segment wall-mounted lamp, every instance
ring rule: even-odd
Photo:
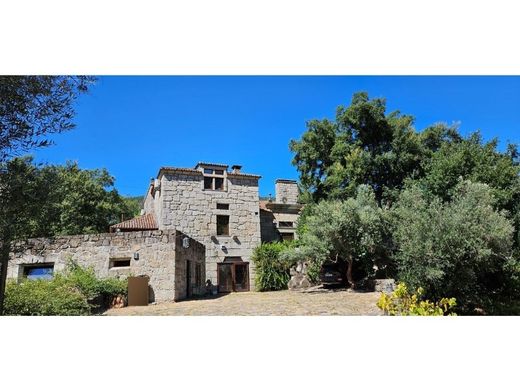
[[[139,254],[138,252],[134,252],[133,257],[133,259],[137,261],[138,259],[139,261]]]
[[[182,244],[183,248],[189,248],[190,244],[190,240],[189,237],[184,237],[182,240]]]

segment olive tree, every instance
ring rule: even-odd
[[[394,229],[393,238],[397,247],[395,258],[397,263],[399,279],[413,288],[424,287],[429,298],[435,299],[445,296],[455,297],[463,306],[469,307],[483,304],[501,289],[500,282],[506,267],[510,266],[514,227],[503,211],[496,211],[494,207],[495,201],[491,188],[485,184],[460,181],[454,190],[452,200],[445,202],[417,185],[412,186],[402,192],[392,214]]]
[[[346,278],[351,287],[355,289],[356,283],[353,276],[353,268],[356,263],[366,271],[371,270],[377,257],[382,253],[385,242],[385,227],[383,211],[377,204],[373,190],[369,186],[363,185],[357,189],[357,194],[355,198],[350,198],[344,201],[323,201],[313,206],[305,221],[305,227],[302,231],[299,247],[292,250],[291,254],[296,257],[304,258],[310,262],[313,269],[319,269],[324,262],[329,261],[335,262],[342,261],[347,263]]]

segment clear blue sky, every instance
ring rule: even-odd
[[[89,94],[81,97],[77,103],[76,129],[54,137],[55,146],[32,152],[37,161],[61,164],[68,160],[76,160],[82,168],[106,167],[116,179],[116,186],[123,195],[144,195],[151,176],[155,177],[160,166],[193,167],[199,160],[243,165],[243,172],[261,174],[260,195],[274,194],[274,179],[279,178],[297,179],[297,172],[291,164],[292,156],[288,148],[289,139],[299,138],[305,129],[305,121],[316,118],[334,118],[336,106],[349,104],[352,94],[357,91],[367,91],[371,97],[386,97],[389,112],[396,109],[416,117],[415,127],[419,130],[435,122],[460,122],[460,129],[465,134],[480,129],[485,139],[499,137],[502,149],[507,142],[520,143],[520,77],[429,77],[315,76],[311,77],[261,76],[226,77],[218,76],[196,77],[176,76],[160,77],[156,76],[126,77],[109,76],[100,78]]]

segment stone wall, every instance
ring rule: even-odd
[[[261,237],[261,242],[271,242],[280,240],[280,236],[276,227],[275,218],[274,214],[270,211],[261,209],[260,212]]]
[[[24,265],[40,263],[54,263],[54,271],[63,271],[69,259],[75,260],[79,265],[93,267],[98,277],[113,277],[146,275],[150,276],[151,298],[157,301],[164,301],[183,298],[182,292],[176,291],[175,279],[177,274],[182,277],[187,258],[204,263],[203,253],[204,249],[203,245],[190,238],[190,247],[186,249],[176,247],[185,235],[175,230],[156,231],[149,231],[97,234],[31,239],[21,244],[24,250],[12,255],[8,267],[8,278],[20,279],[23,275]],[[130,267],[113,267],[113,260],[130,260]],[[138,259],[134,259],[134,254],[138,254]]]
[[[183,239],[188,236],[179,232],[176,236],[175,253],[175,300],[180,300],[188,297],[188,288],[187,284],[188,264],[190,268],[189,273],[190,278],[189,283],[189,295],[204,295],[206,291],[205,288],[206,275],[205,264],[205,246],[199,242],[190,238],[189,247],[185,248],[183,245]],[[196,281],[196,268],[198,263],[201,267],[200,281]]]
[[[203,176],[201,172],[164,172],[160,177],[160,191],[161,213],[156,215],[160,229],[178,229],[206,245],[206,278],[211,280],[213,284],[217,285],[217,263],[223,261],[226,256],[239,256],[245,261],[249,261],[250,286],[254,289],[254,266],[251,259],[253,249],[260,244],[260,228],[258,178],[244,175],[227,174],[226,191],[203,190]],[[217,236],[216,227],[217,215],[229,215],[229,236]],[[216,209],[218,203],[229,204],[229,210]]]
[[[297,182],[293,180],[277,179],[275,183],[276,203],[297,204],[298,200],[299,192]]]

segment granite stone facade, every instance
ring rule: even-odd
[[[251,289],[254,289],[254,265],[251,260],[253,249],[261,242],[260,226],[258,181],[261,176],[228,172],[225,165],[199,164],[195,169],[161,168],[157,180],[151,184],[144,203],[144,213],[154,213],[160,229],[178,229],[204,244],[206,248],[206,277],[214,285],[218,285],[217,264],[223,262],[228,258],[240,258],[245,262],[249,262],[249,277]],[[223,170],[223,188],[218,190],[204,188],[204,169]],[[229,221],[227,234],[217,234],[217,216],[227,216]]]
[[[156,231],[144,231],[68,236],[31,239],[18,245],[21,250],[12,254],[8,267],[8,277],[20,280],[24,275],[24,269],[37,265],[52,264],[55,272],[63,271],[68,261],[73,260],[83,266],[92,267],[98,277],[121,277],[145,275],[150,276],[150,301],[163,301],[184,299],[188,293],[201,294],[205,292],[204,277],[204,263],[205,249],[203,245],[192,238],[176,230],[158,230]],[[195,269],[198,263],[202,273],[197,281]],[[186,279],[188,265],[192,268],[189,283]],[[182,247],[184,237],[189,243],[187,248]]]

